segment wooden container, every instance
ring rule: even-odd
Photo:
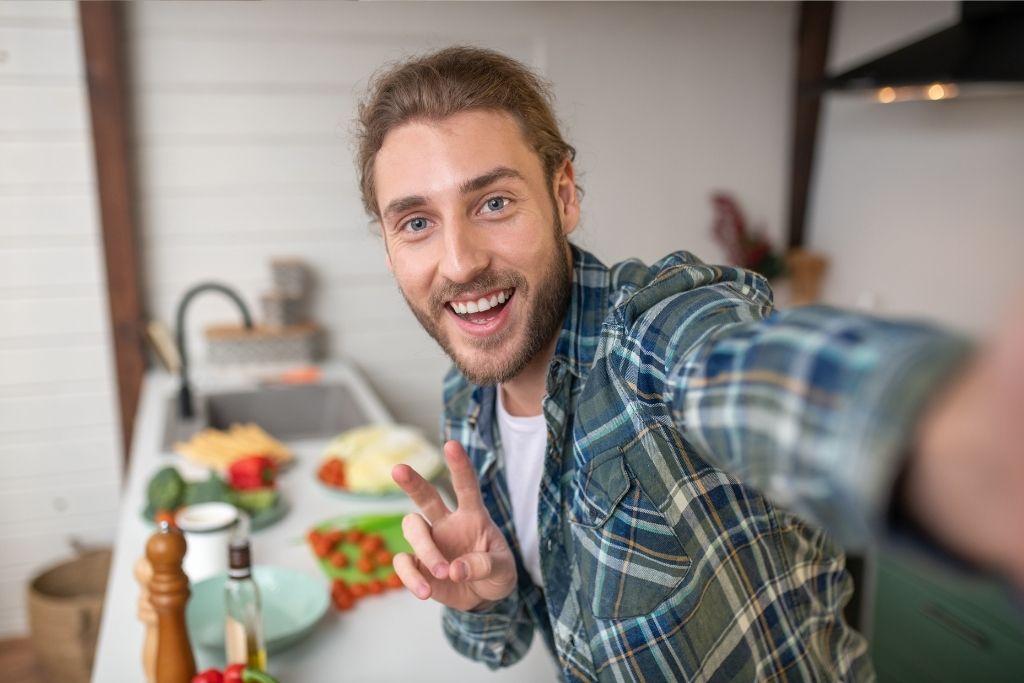
[[[205,332],[208,348],[209,361],[214,364],[258,364],[291,362],[302,363],[313,363],[321,358],[322,330],[318,325],[310,323],[274,328],[259,325],[251,330],[235,325],[222,325],[208,327]]]

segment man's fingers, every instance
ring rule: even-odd
[[[444,446],[445,459],[451,474],[452,485],[456,495],[459,507],[483,508],[483,504],[479,484],[476,477],[476,473],[462,445],[455,441],[447,441]]]
[[[397,553],[393,559],[393,566],[400,579],[407,589],[420,599],[424,600],[430,597],[432,591],[429,583],[422,575],[417,568],[414,558],[409,553]]]
[[[437,547],[433,539],[430,526],[420,515],[412,513],[405,516],[402,521],[403,534],[412,547],[419,562],[436,578],[447,578],[449,571],[449,564],[447,560]]]
[[[452,562],[449,576],[452,581],[459,583],[467,581],[473,581],[482,580],[490,577],[493,570],[493,564],[491,554],[483,552],[472,552],[461,556]]]
[[[440,496],[436,488],[410,467],[404,464],[398,464],[392,470],[392,478],[414,502],[432,524],[437,522],[450,512]]]

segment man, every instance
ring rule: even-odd
[[[865,640],[841,618],[852,589],[840,549],[814,524],[825,526],[839,543],[855,543],[900,527],[919,528],[943,548],[1024,584],[1024,421],[1019,419],[1024,396],[1024,316],[980,355],[954,336],[925,326],[884,321],[820,307],[773,312],[770,289],[761,276],[735,268],[708,266],[682,251],[649,267],[632,260],[609,267],[566,241],[580,219],[572,148],[560,135],[544,85],[518,62],[488,50],[452,48],[395,66],[377,78],[360,110],[359,170],[365,207],[380,223],[389,267],[415,316],[455,362],[445,382],[444,450],[459,505],[450,511],[433,487],[407,466],[397,466],[392,476],[422,510],[405,518],[402,528],[415,553],[395,556],[395,570],[412,593],[445,604],[444,629],[455,649],[492,667],[511,665],[524,654],[537,628],[568,680],[762,679],[845,680],[872,676]]]

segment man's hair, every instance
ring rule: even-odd
[[[504,111],[517,120],[528,143],[541,159],[549,187],[556,171],[566,159],[575,160],[575,150],[562,136],[553,112],[553,100],[548,84],[523,64],[496,51],[468,46],[454,46],[401,62],[376,75],[370,82],[367,96],[359,107],[357,164],[363,204],[368,214],[380,218],[374,181],[374,162],[386,136],[394,128],[413,120],[439,121],[461,112],[476,110]]]

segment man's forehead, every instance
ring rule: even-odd
[[[500,167],[512,169],[524,177],[540,170],[539,158],[526,141],[518,123],[509,113],[489,111],[470,111],[437,121],[419,119],[402,124],[388,133],[375,161],[374,172],[378,199],[381,209],[397,198],[409,195],[429,196],[445,192],[456,192],[467,182]]]

